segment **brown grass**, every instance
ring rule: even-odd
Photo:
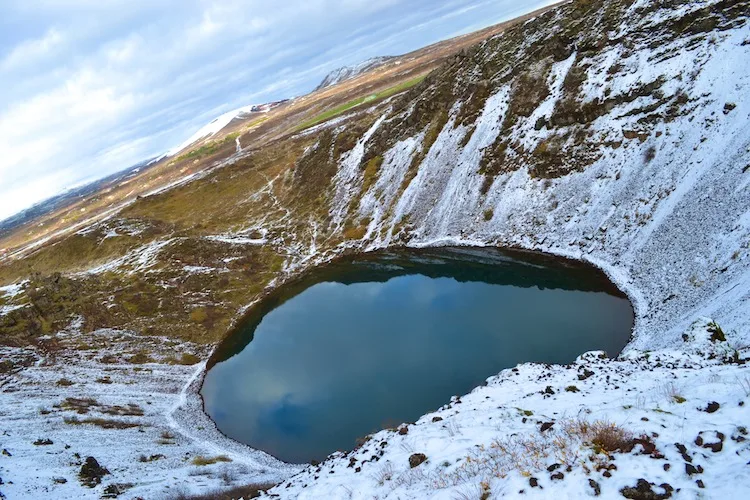
[[[99,404],[94,398],[78,398],[68,397],[59,406],[60,409],[67,411],[74,411],[79,414],[88,414],[90,410]]]
[[[218,490],[202,495],[196,495],[178,494],[169,500],[235,500],[239,498],[247,499],[251,499],[260,497],[261,493],[266,491],[277,485],[270,483],[262,483],[260,484],[254,484],[223,490]]]
[[[68,417],[64,418],[64,423],[71,425],[94,425],[106,429],[125,429],[139,427],[143,424],[113,419],[98,418],[98,417],[82,419],[75,417]]]
[[[224,455],[214,456],[216,457],[195,456],[191,462],[193,465],[200,466],[204,466],[211,465],[222,462],[233,462],[230,458]]]
[[[577,467],[588,458],[594,467],[599,463],[609,462],[611,453],[626,453],[632,451],[637,442],[630,431],[612,422],[577,420],[559,420],[551,430],[524,435],[517,435],[493,441],[489,446],[481,446],[471,453],[459,467],[452,471],[444,474],[435,480],[435,487],[455,486],[477,478],[484,480],[495,478],[503,478],[515,471],[527,476],[540,473],[546,470],[549,465],[555,463],[565,467]]]

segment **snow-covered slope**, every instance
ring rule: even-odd
[[[392,57],[373,57],[353,66],[347,66],[336,69],[329,73],[318,86],[315,90],[320,90],[337,84],[352,78],[377,67],[381,66],[392,59]]]
[[[645,499],[688,498],[745,498],[750,490],[750,444],[746,417],[750,400],[750,368],[725,363],[733,352],[727,342],[710,340],[711,323],[701,319],[686,332],[686,341],[674,349],[652,352],[633,352],[618,361],[609,361],[602,352],[586,353],[570,366],[528,364],[504,371],[467,395],[453,398],[447,405],[413,422],[369,436],[362,445],[350,453],[335,453],[319,466],[312,466],[270,491],[274,498],[343,500],[356,499],[436,499],[553,498],[576,500],[591,497]]]
[[[210,138],[226,126],[234,119],[244,114],[252,112],[256,105],[249,105],[225,113],[216,118],[206,125],[202,127],[183,143],[170,150],[166,156],[172,156],[198,141],[203,139]]]
[[[342,157],[332,193],[332,226],[358,220],[367,227],[362,241],[343,243],[344,247],[374,249],[396,244],[423,246],[446,244],[518,246],[587,260],[604,269],[631,296],[638,316],[633,338],[618,361],[605,361],[588,354],[572,367],[523,365],[490,379],[489,384],[410,425],[378,433],[357,451],[335,455],[272,490],[280,498],[583,498],[730,498],[750,495],[750,448],[747,441],[748,368],[742,362],[750,346],[750,89],[750,2],[705,0],[684,1],[638,0],[602,2],[577,2],[527,24],[526,29],[495,38],[428,81],[417,96],[379,119],[354,149]],[[598,444],[597,426],[641,440],[613,450]],[[364,185],[363,166],[379,156],[376,178]],[[712,316],[727,332],[727,343],[714,337],[715,325],[701,316]]]
[[[502,34],[447,70],[430,78],[416,100],[378,121],[361,145],[342,158],[333,196],[333,222],[357,220],[368,227],[363,241],[346,244],[373,249],[399,243],[420,246],[444,243],[517,246],[589,260],[603,268],[631,295],[638,314],[631,348],[657,348],[675,344],[683,330],[698,316],[711,316],[750,340],[750,107],[750,35],[748,2],[705,1],[669,2],[640,0],[633,2],[610,2],[608,6],[622,5],[624,23],[611,31],[604,20],[567,43],[560,52],[542,57],[549,44],[563,37],[556,32],[563,16],[574,16],[564,8],[542,17],[520,34],[520,49]],[[378,154],[383,160],[372,186],[363,193],[362,163]],[[477,111],[467,117],[482,91],[486,95]],[[530,65],[526,71],[517,70],[517,60]]]
[[[216,118],[206,125],[202,127],[183,143],[177,146],[155,160],[155,162],[167,156],[173,156],[196,142],[213,137],[233,120],[237,118],[241,118],[251,113],[265,113],[286,101],[279,101],[260,105],[250,105],[241,107],[223,114]]]

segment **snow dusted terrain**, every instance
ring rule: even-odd
[[[236,118],[253,111],[256,105],[248,105],[225,113],[216,118],[206,125],[202,127],[184,142],[171,150],[165,155],[169,156],[173,156],[189,146],[200,140],[212,137]]]
[[[750,383],[750,264],[750,3],[715,0],[612,0],[601,5],[624,5],[616,29],[601,29],[604,13],[589,14],[579,36],[529,68],[524,75],[485,72],[497,58],[522,59],[542,39],[554,40],[570,5],[533,22],[517,53],[500,53],[505,34],[490,40],[459,62],[458,81],[436,76],[410,94],[415,101],[379,116],[355,146],[339,158],[330,189],[330,221],[310,220],[310,241],[300,237],[285,246],[289,276],[347,250],[371,250],[394,245],[501,245],[537,250],[591,262],[602,269],[629,295],[637,313],[633,339],[616,361],[588,352],[571,366],[522,365],[490,378],[485,385],[410,424],[375,434],[358,449],[306,468],[286,465],[222,437],[201,410],[197,392],[204,366],[167,365],[161,358],[152,363],[103,365],[100,354],[116,348],[106,343],[90,357],[54,361],[54,353],[32,355],[29,367],[0,379],[0,450],[0,491],[10,498],[98,498],[109,484],[122,484],[127,498],[169,496],[181,491],[199,493],[241,484],[284,480],[268,493],[276,498],[583,498],[742,498],[750,496],[750,448],[748,441]],[[65,397],[93,397],[89,415],[113,414],[137,427],[102,430],[94,424],[68,425],[45,415],[74,414]],[[90,272],[109,272],[125,265],[135,273],[153,264],[165,240],[154,242]],[[83,456],[94,455],[111,473],[99,487],[81,488],[76,477]],[[326,231],[339,235],[352,220],[364,225],[364,236],[327,248]],[[213,239],[238,245],[279,244],[272,238],[222,233]],[[440,102],[439,85],[473,89],[460,100]],[[362,166],[377,155],[382,160],[371,182],[365,183]],[[446,119],[421,122],[420,115],[443,105]],[[17,287],[0,289],[5,309],[13,306]],[[141,417],[111,409],[131,403],[142,409]],[[275,198],[282,225],[294,214]],[[196,466],[198,456],[232,459]],[[112,385],[92,381],[111,369]],[[3,357],[24,357],[24,350],[6,349]],[[521,95],[542,96],[527,109]],[[474,115],[463,110],[478,101],[482,104]],[[263,229],[279,234],[270,217]],[[74,385],[53,385],[64,376]],[[264,189],[275,197],[273,179]],[[53,445],[32,444],[48,437]],[[339,121],[328,128],[344,129]]]
[[[1,349],[0,359],[18,360],[29,366],[12,377],[0,378],[0,419],[2,423],[0,442],[0,491],[8,498],[99,498],[103,491],[127,492],[127,498],[171,497],[203,487],[230,487],[255,482],[277,481],[297,469],[218,435],[212,435],[208,443],[202,436],[200,420],[211,421],[202,413],[189,419],[193,427],[191,434],[185,433],[178,422],[185,410],[176,411],[187,399],[184,392],[196,374],[196,367],[170,363],[167,358],[138,360],[132,357],[145,349],[184,353],[206,354],[201,347],[158,338],[146,343],[139,336],[117,331],[99,331],[92,335],[80,335],[73,324],[70,330],[57,335],[63,346],[80,345],[78,350],[65,349],[42,358],[33,350]],[[97,489],[82,488],[77,473],[88,456],[96,457],[108,472]],[[195,465],[201,459],[218,458],[216,465]]]
[[[447,244],[516,246],[586,260],[604,269],[633,300],[637,316],[633,339],[618,361],[604,361],[589,353],[573,367],[522,366],[502,373],[483,387],[409,426],[407,432],[381,431],[355,452],[338,455],[272,490],[283,498],[458,498],[533,497],[740,498],[750,494],[750,448],[747,443],[747,366],[717,361],[728,355],[747,358],[750,345],[750,156],[750,32],[746,17],[732,28],[663,40],[645,35],[670,19],[726,9],[727,2],[701,1],[675,3],[640,0],[629,6],[619,33],[607,33],[608,39],[627,40],[627,47],[617,42],[590,56],[573,53],[552,65],[546,77],[549,94],[529,116],[515,121],[509,141],[518,150],[534,150],[560,131],[536,124],[551,119],[574,63],[587,74],[579,102],[604,102],[609,95],[632,95],[639,85],[661,80],[659,94],[625,100],[586,125],[586,133],[602,146],[597,159],[563,177],[533,178],[526,167],[498,175],[483,195],[482,155],[496,140],[510,105],[511,84],[500,85],[488,99],[477,121],[469,127],[456,122],[461,103],[453,104],[447,121],[408,186],[401,191],[415,152],[422,148],[426,132],[400,139],[386,152],[376,180],[363,195],[359,169],[370,139],[396,115],[378,121],[341,163],[332,210],[334,224],[342,224],[352,203],[368,226],[364,241],[368,250],[404,243],[414,247]],[[627,451],[601,452],[574,422],[614,424],[650,441]],[[667,113],[668,102],[689,96],[686,111],[668,119],[649,120],[648,112]],[[710,328],[703,316],[713,317],[728,332],[728,345],[707,342]],[[576,158],[577,145],[568,140],[558,154]],[[421,453],[428,461],[414,467],[409,458]],[[542,432],[544,422],[555,422],[552,433]],[[579,382],[588,369],[595,374]]]
[[[383,65],[394,58],[391,57],[373,57],[355,65],[338,68],[327,75],[315,90],[320,90],[337,84],[353,78],[365,72]]]
[[[518,246],[590,261],[602,268],[631,296],[638,313],[632,348],[651,349],[674,345],[691,322],[701,315],[713,317],[726,328],[737,330],[750,343],[750,135],[747,128],[750,118],[750,31],[746,23],[736,29],[714,32],[699,43],[685,37],[649,50],[650,39],[637,40],[627,32],[648,29],[657,17],[684,14],[719,2],[687,2],[679,9],[667,9],[609,36],[631,38],[636,45],[625,59],[618,44],[581,63],[589,75],[582,100],[591,101],[603,95],[627,93],[639,83],[664,78],[661,95],[670,96],[686,93],[690,99],[690,112],[649,128],[638,110],[661,101],[649,96],[618,106],[588,125],[588,133],[603,145],[600,158],[580,172],[549,179],[532,178],[526,168],[498,175],[485,195],[480,190],[485,177],[479,173],[482,153],[495,141],[508,108],[508,86],[503,86],[489,98],[472,131],[449,120],[424,158],[415,178],[402,193],[399,189],[415,151],[421,147],[422,136],[404,138],[383,154],[384,160],[377,179],[359,201],[358,216],[370,221],[365,241],[369,250],[405,242],[412,246],[450,244]],[[535,130],[537,119],[549,116],[559,97],[559,89],[577,54],[553,65],[548,78],[550,95],[529,117],[517,121],[509,142],[519,141],[532,150],[558,131]],[[333,212],[336,220],[337,207],[345,208],[356,198],[363,181],[357,173],[364,148],[355,148],[342,160]],[[624,67],[622,76],[602,81],[615,60]],[[651,4],[638,0],[629,10]],[[575,146],[569,146],[559,154],[575,153]],[[636,131],[636,137],[628,139],[629,131]]]
[[[424,498],[444,499],[517,498],[671,498],[743,498],[750,489],[750,445],[747,424],[750,370],[723,363],[733,352],[726,342],[711,342],[708,320],[699,320],[687,333],[686,341],[673,349],[645,353],[632,351],[615,362],[598,352],[585,353],[571,366],[528,364],[506,370],[466,396],[454,397],[448,404],[412,423],[376,433],[351,453],[336,453],[320,466],[313,466],[270,491],[284,498],[317,499]],[[612,432],[628,444],[616,451],[612,445],[591,443],[614,429],[624,429],[624,435]],[[643,496],[628,496],[626,488],[640,489]]]

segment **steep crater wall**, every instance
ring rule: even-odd
[[[528,248],[590,261],[605,269],[632,297],[638,316],[632,348],[651,349],[673,344],[696,316],[712,316],[728,328],[747,332],[750,320],[750,190],[750,135],[747,131],[750,109],[745,99],[750,82],[749,2],[577,1],[515,28],[463,54],[391,106],[351,150],[341,155],[329,194],[331,209],[327,230],[333,233],[356,229],[360,232],[337,248],[375,249],[395,245],[477,244]]]

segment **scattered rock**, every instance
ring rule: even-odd
[[[601,488],[598,482],[592,479],[589,479],[589,483],[590,487],[594,490],[594,495],[596,496],[600,496],[601,492]]]
[[[720,406],[721,405],[717,402],[714,401],[709,403],[708,404],[704,411],[708,413],[713,413],[719,410]]]
[[[92,488],[100,484],[104,475],[110,474],[106,468],[102,467],[94,457],[87,457],[84,464],[81,467],[79,474],[79,481],[85,486]]]
[[[594,372],[588,369],[584,368],[583,373],[579,373],[578,376],[578,380],[585,380],[590,377],[594,375]]]
[[[725,435],[723,433],[716,431],[701,431],[695,440],[695,444],[702,447],[702,448],[709,449],[715,454],[723,450],[723,443],[725,439]]]
[[[552,428],[554,424],[554,422],[543,422],[540,428],[540,432],[544,432]]]
[[[550,479],[555,480],[561,480],[565,478],[564,473],[560,472],[557,472],[550,475]]]
[[[644,435],[642,437],[633,439],[632,444],[633,447],[640,445],[642,448],[642,452],[639,454],[644,454],[648,455],[652,458],[657,459],[663,459],[664,455],[658,450],[653,442],[649,437]]]
[[[736,108],[736,103],[731,102],[727,102],[724,106],[723,111],[726,116],[728,114]]]
[[[700,488],[702,489],[705,488],[704,482],[700,479],[696,480],[696,485]]]
[[[115,498],[124,493],[127,489],[132,488],[133,484],[111,484],[104,488],[102,498]]]
[[[530,477],[529,479],[529,483],[532,488],[535,487],[541,487],[539,486],[537,478],[533,477]]]
[[[11,457],[12,455],[8,450],[4,448],[1,453],[5,456]]]
[[[683,444],[679,443],[675,443],[675,445],[682,457],[686,462],[692,462],[692,457],[688,454],[687,449]]]
[[[65,484],[67,483],[67,479],[62,477],[57,477],[52,479],[55,484]]]
[[[552,388],[551,386],[547,386],[544,391],[544,394],[553,395],[555,394],[555,392]]]
[[[427,456],[421,453],[414,453],[416,454],[412,454],[409,458],[409,464],[411,468],[414,468],[420,465],[427,460]]]
[[[439,422],[443,420],[443,418],[438,416],[436,416],[432,418],[432,422]]]
[[[685,468],[686,474],[690,475],[690,476],[703,473],[703,468],[699,465],[696,467],[689,463],[685,463]]]
[[[548,472],[552,472],[560,468],[561,466],[561,464],[557,463],[550,465],[547,469]]]
[[[53,441],[47,438],[43,439],[37,439],[33,444],[37,446],[43,446],[52,445],[53,443]]]
[[[398,434],[401,435],[407,435],[409,431],[408,426],[404,426],[400,428],[399,427]]]
[[[620,492],[623,497],[634,500],[662,500],[671,498],[673,489],[670,485],[665,483],[659,486],[666,492],[664,493],[658,493],[652,490],[654,483],[650,483],[642,478],[637,481],[636,487],[626,487],[621,489]]]

